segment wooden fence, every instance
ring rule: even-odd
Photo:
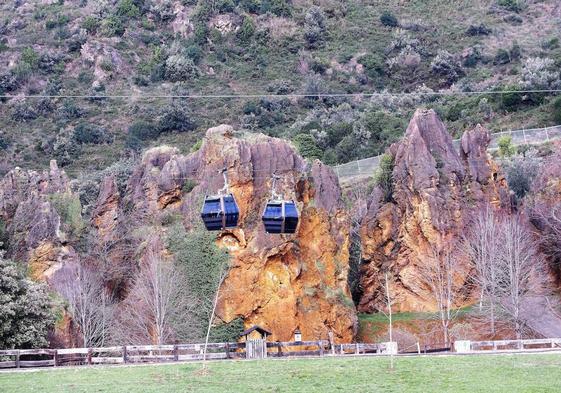
[[[469,344],[470,352],[493,351],[522,351],[533,350],[556,349],[561,349],[561,338],[546,338],[544,339],[532,339],[510,340],[480,341],[470,341]]]
[[[204,344],[179,344],[175,345],[157,345],[121,346],[90,348],[6,350],[0,350],[0,368],[49,367],[55,367],[69,365],[119,364],[172,362],[196,360],[202,360],[203,356]],[[260,357],[281,357],[365,354],[382,353],[385,349],[384,344],[369,344],[363,343],[331,345],[326,339],[318,341],[286,342],[266,342],[266,353],[262,353]],[[210,360],[223,359],[235,359],[256,358],[252,355],[253,351],[250,344],[246,350],[246,343],[208,343],[206,358]]]

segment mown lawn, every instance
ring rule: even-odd
[[[395,359],[395,370],[389,370],[389,358],[337,358],[282,360],[216,362],[209,364],[208,373],[203,375],[200,363],[151,366],[122,366],[62,369],[27,372],[0,372],[0,392],[18,393],[23,392],[238,392],[496,392],[561,392],[561,354],[534,355],[494,355],[399,358]]]

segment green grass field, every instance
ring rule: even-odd
[[[0,392],[20,393],[25,392],[203,392],[461,392],[561,392],[561,354],[533,355],[498,355],[395,358],[395,370],[389,370],[389,358],[338,358],[218,362],[210,363],[207,374],[201,373],[201,363],[149,366],[117,366],[107,367],[54,369],[29,372],[0,372]]]

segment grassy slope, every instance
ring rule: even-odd
[[[327,391],[358,392],[372,391],[391,392],[561,392],[561,354],[545,355],[494,355],[451,357],[397,358],[395,371],[389,371],[389,358],[276,360],[245,362],[230,362],[210,363],[208,375],[200,375],[200,364],[191,364],[160,366],[84,368],[15,373],[0,373],[0,391],[16,393],[39,391],[44,393],[57,392],[265,392],[323,392]]]
[[[406,90],[423,83],[436,87],[428,72],[430,61],[439,49],[444,48],[453,54],[479,43],[485,55],[492,58],[499,47],[508,49],[515,39],[522,45],[523,58],[540,54],[539,42],[555,35],[556,24],[547,15],[554,1],[548,0],[533,5],[523,13],[523,26],[512,26],[504,21],[505,12],[490,13],[495,0],[460,1],[434,0],[391,1],[359,0],[345,2],[345,7],[339,7],[334,1],[316,1],[327,11],[340,12],[344,8],[344,16],[327,18],[329,37],[324,47],[311,51],[303,50],[302,27],[303,14],[312,1],[295,1],[292,20],[297,27],[295,37],[287,37],[258,46],[255,50],[266,62],[257,72],[257,61],[251,56],[247,58],[227,51],[226,59],[220,62],[212,50],[204,48],[201,66],[212,66],[217,73],[186,81],[185,86],[191,92],[222,93],[263,93],[271,81],[281,79],[289,81],[296,92],[302,92],[305,77],[296,71],[301,53],[343,64],[352,56],[374,53],[382,54],[392,39],[393,30],[380,25],[379,16],[383,10],[392,10],[402,23],[418,23],[426,28],[409,34],[421,41],[425,54],[421,65],[415,73],[388,78],[362,86],[349,83],[347,77],[323,78],[328,91],[370,91],[379,89],[378,82],[390,90]],[[61,5],[39,5],[31,12],[16,11],[8,4],[1,7],[6,20],[21,19],[25,25],[9,33],[11,41],[2,54],[3,61],[17,61],[23,48],[33,45],[39,53],[54,52],[66,54],[66,70],[61,76],[64,93],[83,94],[89,91],[94,68],[80,60],[79,52],[67,53],[64,40],[57,36],[58,29],[45,29],[45,23],[62,13],[69,17],[67,28],[72,31],[81,25],[84,16],[92,13],[91,7],[79,8],[74,0]],[[133,121],[163,107],[167,100],[159,100],[131,102],[119,99],[100,104],[79,100],[75,102],[88,113],[82,118],[70,121],[70,126],[86,121],[105,126],[115,138],[114,144],[86,146],[80,157],[68,166],[72,170],[103,168],[118,159],[124,147],[123,139],[128,125]],[[119,53],[125,63],[123,71],[113,73],[105,83],[108,93],[121,94],[135,93],[164,94],[173,90],[171,83],[153,83],[146,87],[136,86],[132,81],[139,63],[150,60],[152,49],[138,40],[137,31],[152,34],[168,47],[174,41],[168,25],[157,25],[152,33],[139,27],[142,23],[138,20],[129,22],[127,33],[122,37],[88,36],[88,43],[105,43]],[[0,128],[11,144],[7,152],[0,152],[2,159],[25,166],[46,166],[52,155],[36,148],[42,141],[55,135],[61,127],[51,115],[22,123],[11,119],[11,107],[0,104]],[[217,100],[198,100],[186,103],[199,123],[198,131],[185,134],[166,134],[152,144],[169,143],[188,148],[198,139],[206,127],[224,122],[237,123],[245,101]],[[546,105],[494,117],[487,122],[494,129],[539,126],[551,123],[550,108]],[[516,80],[520,67],[519,62],[502,67],[487,63],[466,71],[465,80],[483,88]],[[290,137],[288,130],[296,116],[300,116],[308,110],[295,103],[284,123],[275,125],[271,132]],[[483,22],[494,29],[488,37],[468,37],[464,32],[469,25]],[[449,122],[453,133],[465,128],[464,120]],[[438,105],[444,113],[457,100],[445,100]],[[53,74],[40,74],[30,77],[45,83]],[[477,101],[465,99],[460,104],[477,108]],[[296,41],[297,51],[289,51],[288,41]],[[20,92],[30,91],[28,86],[23,86]],[[222,49],[231,47],[231,43],[223,45]],[[80,73],[88,78],[80,81]]]

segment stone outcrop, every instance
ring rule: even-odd
[[[208,130],[201,148],[196,152],[186,156],[173,147],[159,147],[148,150],[131,176],[125,201],[134,212],[159,213],[180,213],[186,228],[200,225],[200,211],[203,195],[214,193],[223,187],[222,168],[226,168],[230,186],[240,208],[239,228],[217,233],[217,244],[228,249],[232,259],[229,273],[222,286],[217,313],[218,319],[227,322],[239,317],[243,318],[246,326],[257,324],[265,327],[273,333],[272,340],[290,340],[298,327],[302,332],[304,339],[327,339],[329,330],[333,332],[337,341],[349,342],[353,339],[356,328],[356,317],[347,283],[348,261],[348,218],[341,202],[341,194],[337,178],[332,170],[318,161],[309,164],[285,141],[260,134],[238,134],[229,126],[223,125]],[[300,214],[300,222],[296,235],[273,235],[265,233],[260,216],[271,191],[272,174],[280,175],[276,190],[296,201]],[[102,187],[105,200],[111,200],[111,187]],[[103,203],[95,211],[113,211]],[[107,214],[102,213],[97,220],[104,222]]]
[[[376,187],[371,195],[367,213],[361,225],[362,255],[363,259],[361,283],[363,293],[358,309],[364,312],[373,312],[384,307],[381,289],[382,272],[389,271],[392,278],[391,292],[395,300],[394,311],[428,311],[437,308],[421,269],[431,253],[454,248],[473,212],[483,204],[488,203],[498,208],[508,205],[508,191],[505,179],[494,162],[489,157],[486,150],[489,142],[489,132],[480,126],[463,134],[459,154],[444,125],[433,110],[417,110],[409,125],[404,140],[391,146],[388,152],[393,158],[394,162],[391,198],[387,199],[381,189]],[[454,278],[460,287],[470,269],[465,265],[465,269],[458,271]]]
[[[16,168],[5,175],[0,181],[0,217],[5,223],[9,238],[8,256],[20,261],[27,262],[31,277],[37,280],[46,281],[63,265],[65,259],[74,258],[74,250],[66,244],[66,234],[61,229],[61,217],[53,205],[51,197],[57,194],[71,194],[69,181],[65,173],[58,168],[55,161],[51,161],[50,169],[41,173],[35,171]]]

